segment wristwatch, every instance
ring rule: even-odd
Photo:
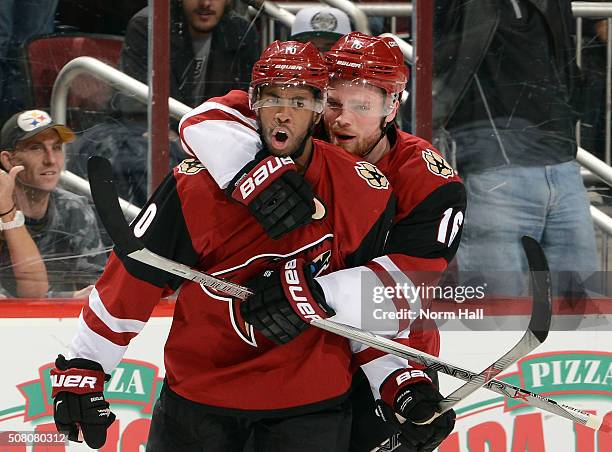
[[[22,226],[25,222],[25,218],[22,211],[17,210],[15,213],[14,219],[8,222],[3,222],[1,218],[0,219],[0,231],[3,231],[13,229]]]

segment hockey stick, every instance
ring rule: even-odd
[[[550,274],[546,258],[540,245],[532,238],[524,236],[522,240],[523,249],[527,258],[533,289],[531,318],[526,331],[519,341],[505,354],[466,383],[445,397],[439,404],[439,410],[428,421],[419,424],[428,424],[441,415],[452,408],[468,396],[489,382],[497,375],[508,368],[521,357],[525,356],[546,340],[550,328],[552,313],[552,295]],[[397,433],[369,452],[393,451],[401,445]],[[406,421],[400,417],[400,423]]]
[[[112,169],[109,160],[99,157],[91,157],[88,162],[88,170],[93,199],[104,226],[119,252],[131,258],[168,272],[219,290],[243,299],[252,293],[248,288],[220,279],[158,255],[148,250],[135,236],[125,220],[118,203],[118,196],[113,182]],[[452,365],[433,356],[393,341],[362,330],[325,319],[312,322],[315,326],[365,344],[377,349],[406,359],[410,359],[432,369],[469,382],[478,377],[477,373]],[[484,387],[509,398],[521,399],[527,404],[533,406],[598,430],[612,431],[612,422],[607,422],[602,426],[602,418],[555,401],[499,380],[491,379]]]

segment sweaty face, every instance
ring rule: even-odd
[[[212,31],[222,18],[226,6],[227,0],[183,0],[183,9],[190,33],[194,36],[201,34],[208,33]]]
[[[62,147],[62,141],[56,131],[51,128],[40,133],[34,137],[17,143],[15,150],[10,152],[10,161],[13,166],[22,165],[26,168],[18,174],[17,179],[23,185],[41,190],[50,192],[56,187],[59,181],[61,172],[64,166],[64,155]]]
[[[257,112],[260,123],[262,136],[270,152],[278,156],[285,156],[293,154],[300,146],[312,127],[315,114],[312,109],[315,99],[313,92],[309,88],[277,85],[268,85],[262,87],[257,100]]]
[[[332,144],[338,145],[350,152],[357,155],[362,155],[369,150],[380,138],[381,131],[380,127],[381,121],[385,114],[384,104],[385,96],[381,89],[368,85],[358,84],[351,84],[334,80],[328,89],[328,98],[326,107],[324,111],[324,124]]]

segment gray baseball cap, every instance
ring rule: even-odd
[[[28,110],[13,115],[3,126],[0,133],[0,150],[13,150],[18,142],[24,140],[34,137],[45,130],[53,128],[58,134],[63,142],[70,142],[75,139],[75,135],[73,131],[65,125],[55,123],[49,114],[41,110]]]
[[[349,18],[344,12],[336,8],[320,6],[314,6],[301,9],[296,14],[294,23],[292,24],[290,40],[307,41],[312,38],[317,37],[324,37],[336,40],[352,31]]]

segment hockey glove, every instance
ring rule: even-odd
[[[111,412],[103,394],[103,385],[110,377],[104,374],[102,366],[94,361],[79,358],[68,360],[61,353],[55,361],[55,368],[51,370],[52,394],[54,410],[54,419],[58,431],[68,433],[69,440],[80,442],[84,439],[88,446],[93,449],[100,449],[106,441],[107,429],[115,419],[115,415]],[[82,433],[83,439],[79,438],[79,429]]]
[[[293,230],[310,222],[315,211],[314,194],[310,185],[296,172],[297,168],[291,157],[278,157],[260,152],[255,159],[243,168],[230,183],[226,189],[228,196],[246,206],[271,238],[276,239]]]
[[[247,284],[255,293],[240,304],[240,310],[244,319],[269,339],[278,344],[284,344],[298,336],[308,325],[312,319],[323,318],[336,314],[327,304],[321,287],[313,278],[308,266],[303,259],[298,258],[286,262],[280,271],[267,271]]]
[[[377,412],[385,421],[395,424],[400,432],[400,441],[410,452],[430,452],[437,448],[452,431],[454,427],[456,414],[453,410],[449,410],[428,424],[418,425],[413,422],[423,422],[431,418],[438,409],[438,404],[443,398],[425,371],[413,368],[396,370],[387,377],[381,386],[380,392],[382,400],[377,400]],[[407,420],[401,424],[396,415],[396,413]]]

